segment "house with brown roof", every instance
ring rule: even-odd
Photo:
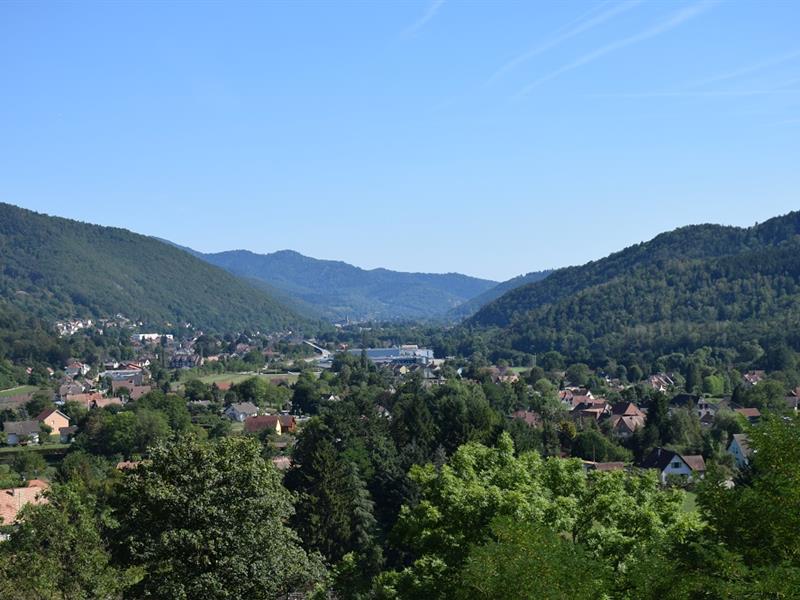
[[[244,422],[244,431],[248,433],[256,433],[267,430],[273,431],[279,435],[282,433],[281,418],[276,415],[262,415],[260,416],[254,416],[246,418]]]
[[[659,478],[663,485],[667,483],[669,477],[674,476],[682,477],[690,481],[696,478],[702,478],[706,470],[705,463],[702,455],[682,455],[676,452],[662,448],[654,448],[651,452],[640,465],[643,469],[657,469],[659,472]]]
[[[92,392],[90,393],[69,394],[63,399],[67,402],[77,402],[89,409],[93,408],[93,403],[104,398],[103,394],[99,392]]]
[[[743,416],[752,424],[756,423],[760,420],[761,416],[760,410],[756,408],[737,408],[733,410],[738,414]]]
[[[84,393],[85,389],[82,384],[73,381],[62,384],[59,388],[58,393],[59,398],[66,400],[67,396]]]
[[[542,424],[541,416],[537,413],[533,411],[522,410],[518,410],[511,414],[511,418],[515,420],[519,420],[524,422],[530,427],[538,427]]]
[[[281,429],[283,433],[292,433],[296,431],[297,427],[296,417],[292,415],[278,415],[278,418],[281,425]]]
[[[70,418],[59,410],[55,408],[46,408],[36,418],[37,421],[48,426],[53,433],[58,432],[61,428],[68,427],[70,423]]]
[[[49,489],[49,484],[43,480],[33,479],[28,482],[28,487],[20,487],[0,490],[0,525],[9,525],[15,523],[21,509],[28,504],[33,504],[35,505],[47,503],[44,493]]]
[[[610,419],[612,434],[619,438],[624,439],[631,437],[636,430],[644,427],[646,419],[645,414],[639,407],[632,403],[621,402],[612,405]]]
[[[604,471],[625,470],[625,462],[599,462],[583,460],[583,467],[587,472],[592,471]]]

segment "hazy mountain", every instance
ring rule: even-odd
[[[397,272],[385,269],[366,270],[340,261],[314,259],[289,250],[266,254],[257,254],[244,250],[238,250],[209,254],[188,250],[197,256],[238,276],[259,281],[299,301],[301,309],[317,311],[328,318],[362,320],[425,319],[442,317],[451,309],[492,288],[496,282],[453,273],[439,274]]]
[[[41,214],[6,204],[0,204],[0,309],[15,307],[29,315],[49,320],[81,316],[108,316],[120,313],[132,319],[154,324],[189,322],[200,327],[224,330],[255,328],[263,330],[279,330],[302,323],[303,319],[264,291],[224,271],[158,240],[122,229],[99,226]]]

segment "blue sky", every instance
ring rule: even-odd
[[[800,2],[470,2],[421,0],[398,3],[31,3],[0,3],[0,202],[167,238],[203,251],[245,248],[264,253],[288,247],[315,257],[345,260],[360,266],[436,272],[457,271],[501,280],[528,271],[585,262],[683,224],[710,222],[747,225],[800,207]]]

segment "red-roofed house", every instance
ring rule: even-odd
[[[244,430],[248,433],[255,433],[267,430],[271,430],[280,435],[282,431],[281,421],[279,416],[274,415],[251,416],[244,420]]]
[[[737,408],[733,410],[739,414],[743,416],[751,423],[755,423],[759,421],[761,416],[759,409],[755,408]]]
[[[0,524],[5,525],[13,524],[17,519],[18,514],[23,507],[28,504],[42,504],[48,502],[43,496],[44,492],[49,488],[49,484],[43,480],[33,479],[28,482],[28,487],[13,488],[0,490]]]

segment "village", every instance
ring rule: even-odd
[[[682,450],[677,444],[653,447],[634,461],[631,444],[653,419],[654,402],[637,402],[634,391],[663,398],[666,413],[658,417],[666,420],[680,413],[724,442],[724,453],[732,470],[746,467],[750,456],[747,428],[757,427],[762,414],[758,408],[739,405],[730,398],[685,392],[677,375],[663,371],[648,376],[636,384],[600,373],[593,374],[595,390],[570,382],[570,369],[554,370],[534,382],[534,370],[503,365],[476,366],[450,358],[435,358],[432,350],[414,345],[377,348],[322,347],[312,339],[280,344],[249,343],[243,340],[211,344],[217,351],[224,345],[227,351],[210,353],[204,335],[178,341],[172,334],[136,333],[130,336],[132,359],[123,361],[107,358],[92,366],[76,358],[69,359],[60,372],[51,372],[50,386],[0,398],[3,449],[0,459],[8,484],[0,496],[2,526],[12,526],[24,505],[45,502],[48,479],[76,441],[81,448],[90,447],[85,440],[93,434],[82,428],[97,426],[91,415],[126,413],[152,401],[164,403],[164,397],[182,403],[192,426],[208,435],[238,435],[253,436],[264,443],[273,465],[282,472],[293,467],[292,451],[298,435],[312,415],[347,396],[347,388],[327,385],[331,369],[340,373],[347,361],[372,365],[385,387],[385,403],[373,406],[378,416],[392,421],[391,397],[410,381],[429,391],[456,379],[515,398],[505,409],[505,423],[547,436],[547,426],[558,428],[556,444],[544,452],[565,458],[580,458],[585,471],[655,470],[662,485],[688,488],[706,474],[706,461],[701,453]],[[131,469],[147,458],[146,446],[110,445],[99,451],[117,459],[117,470]],[[743,373],[740,384],[753,389],[769,376],[764,370]],[[796,413],[800,395],[800,388],[785,392],[785,414]],[[299,400],[304,382],[311,382],[312,402]],[[33,454],[39,457],[32,469],[25,458]],[[250,369],[229,371],[231,365]],[[21,473],[9,471],[18,463]]]

